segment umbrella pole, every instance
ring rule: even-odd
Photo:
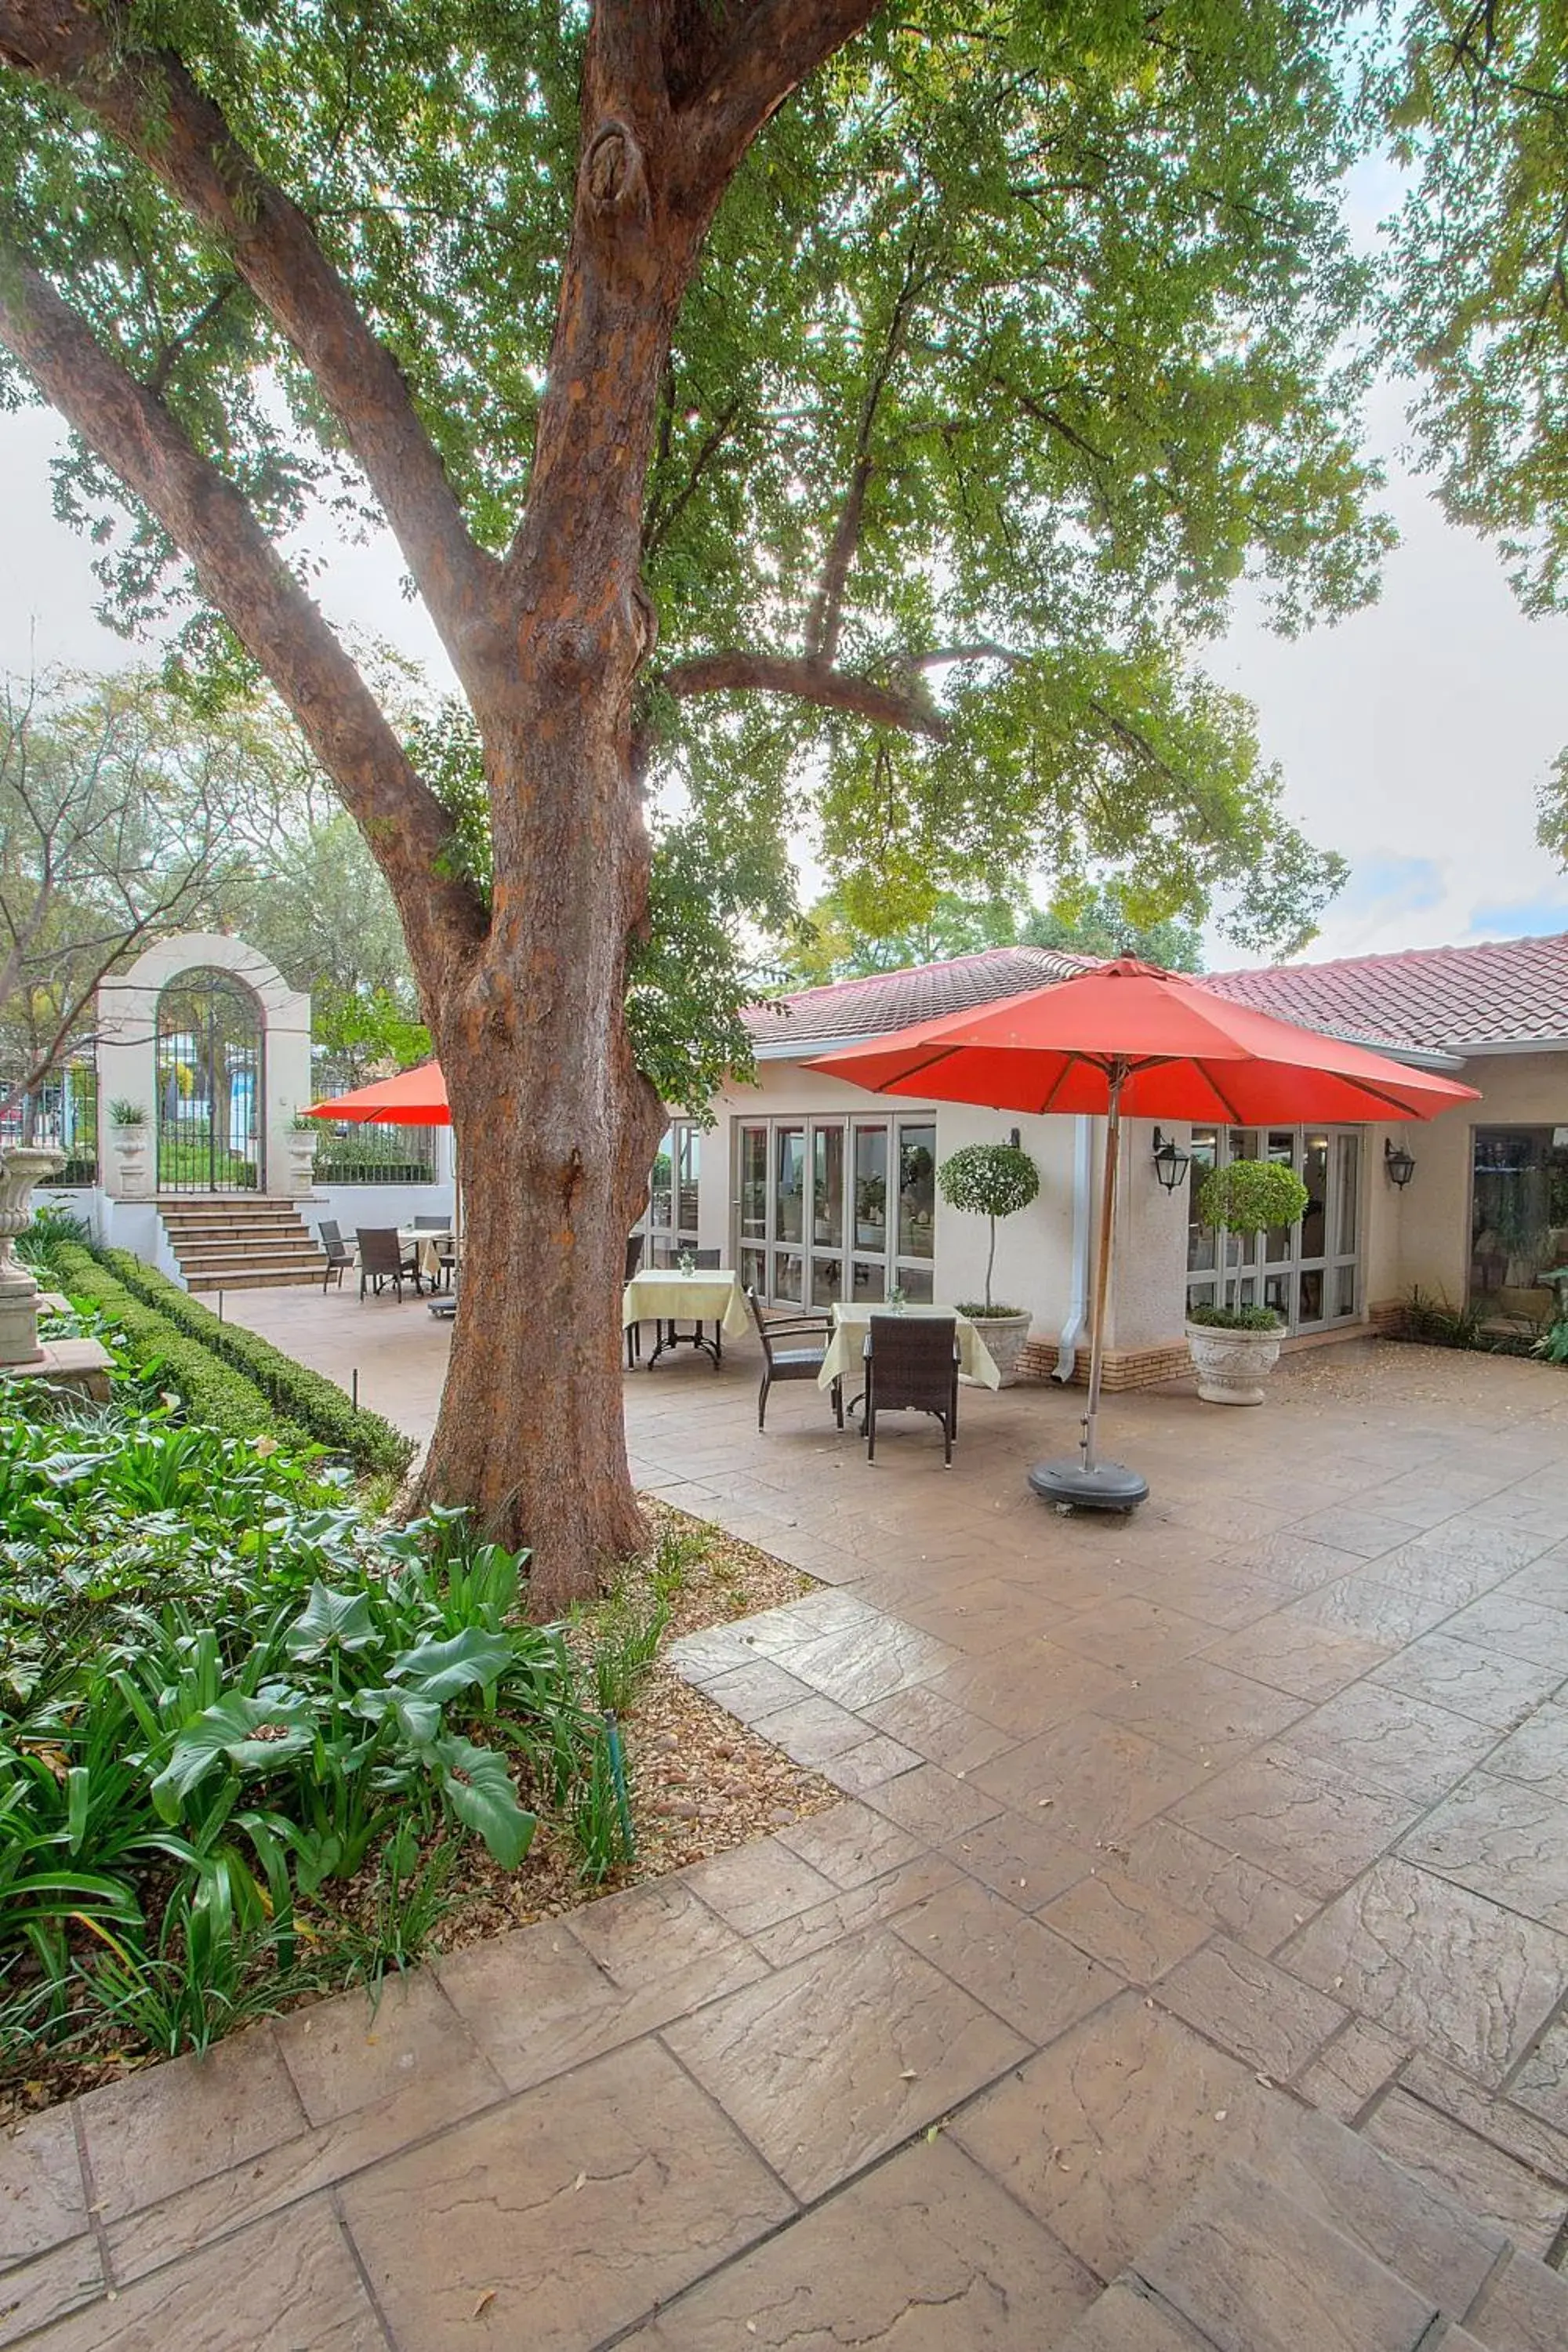
[[[1148,1484],[1140,1473],[1116,1462],[1100,1462],[1098,1455],[1097,1423],[1103,1373],[1104,1347],[1114,1249],[1114,1227],[1121,1142],[1121,1097],[1128,1066],[1119,1057],[1110,1065],[1110,1095],[1092,1324],[1088,1397],[1080,1456],[1038,1463],[1027,1474],[1032,1490],[1061,1509],[1089,1508],[1126,1513],[1148,1497]]]
[[[1119,1062],[1112,1066],[1110,1094],[1088,1391],[1082,1450],[1084,1471],[1092,1472],[1097,1468],[1097,1424],[1103,1370],[1104,1340],[1114,1246],[1114,1224],[1121,1140],[1121,1096],[1124,1075],[1124,1066]]]

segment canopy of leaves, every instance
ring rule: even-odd
[[[1306,936],[1340,873],[1291,826],[1246,711],[1190,660],[1249,573],[1286,629],[1366,601],[1388,536],[1355,444],[1357,382],[1341,360],[1367,289],[1341,231],[1337,184],[1350,152],[1338,6],[1310,0],[1176,0],[1153,14],[1125,0],[912,0],[886,11],[777,113],[722,205],[676,332],[650,483],[644,558],[661,635],[642,711],[643,750],[677,888],[655,887],[656,938],[630,983],[672,1003],[676,971],[736,997],[746,973],[731,907],[760,912],[785,888],[784,841],[804,822],[849,906],[875,898],[900,926],[926,922],[943,891],[988,898],[1042,863],[1067,884],[1133,857],[1163,907],[1195,920],[1216,899],[1239,942],[1279,950]],[[337,0],[258,10],[217,0],[139,0],[121,16],[122,41],[176,49],[264,169],[300,205],[365,316],[395,355],[479,540],[500,549],[523,501],[574,185],[584,7],[529,0],[434,0],[396,11]],[[356,528],[373,509],[315,383],[219,247],[68,98],[0,72],[0,232],[40,268],[281,535],[314,513]],[[190,598],[190,583],[160,530],[79,447],[60,470],[58,499],[100,536],[101,577],[124,625]],[[697,691],[692,662],[733,655],[784,660],[877,688],[903,724],[844,694],[758,706]],[[195,649],[220,667],[233,648],[201,621]]]
[[[1039,1174],[1036,1164],[1028,1154],[1016,1145],[998,1143],[966,1146],[939,1164],[935,1176],[944,1202],[958,1210],[998,1219],[1011,1216],[1030,1204],[1039,1193]]]
[[[1196,926],[1145,908],[1137,887],[1113,881],[1058,901],[1051,908],[1034,910],[1020,926],[1019,940],[1027,944],[1109,958],[1131,957],[1172,971],[1198,972],[1204,969],[1203,942]]]

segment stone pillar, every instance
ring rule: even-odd
[[[35,1365],[42,1360],[37,1328],[37,1283],[32,1274],[16,1257],[13,1240],[31,1221],[31,1195],[37,1183],[64,1166],[62,1156],[50,1149],[18,1147],[7,1150],[0,1161],[0,1366]]]

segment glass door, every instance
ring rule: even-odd
[[[1360,1310],[1361,1189],[1363,1171],[1362,1130],[1354,1128],[1246,1130],[1198,1128],[1193,1131],[1188,1249],[1188,1304],[1266,1305],[1282,1318],[1292,1334],[1354,1320]],[[1225,1268],[1219,1263],[1216,1234],[1196,1216],[1196,1200],[1204,1177],[1214,1166],[1260,1157],[1294,1169],[1307,1187],[1308,1204],[1299,1223],[1256,1234],[1227,1234]]]
[[[931,1115],[899,1120],[797,1118],[736,1121],[733,1130],[736,1240],[742,1278],[768,1301],[824,1307],[846,1297],[878,1304],[899,1287],[910,1301],[931,1302],[933,1295],[936,1132]]]

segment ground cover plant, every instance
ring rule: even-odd
[[[464,1512],[438,1510],[403,1527],[384,1523],[321,1448],[205,1427],[102,1326],[118,1355],[110,1403],[97,1406],[19,1383],[0,1391],[0,2118],[152,2059],[203,2048],[246,2020],[416,1960],[433,1940],[463,1940],[691,1857],[682,1771],[695,1745],[666,1699],[654,1714],[647,1788],[632,1728],[666,1630],[792,1594],[801,1579],[763,1595],[721,1559],[705,1570],[708,1538],[669,1519],[640,1571],[567,1624],[527,1622],[527,1558],[478,1539]],[[793,1818],[809,1780],[777,1758],[756,1785]],[[755,1832],[753,1811],[719,1842]]]

